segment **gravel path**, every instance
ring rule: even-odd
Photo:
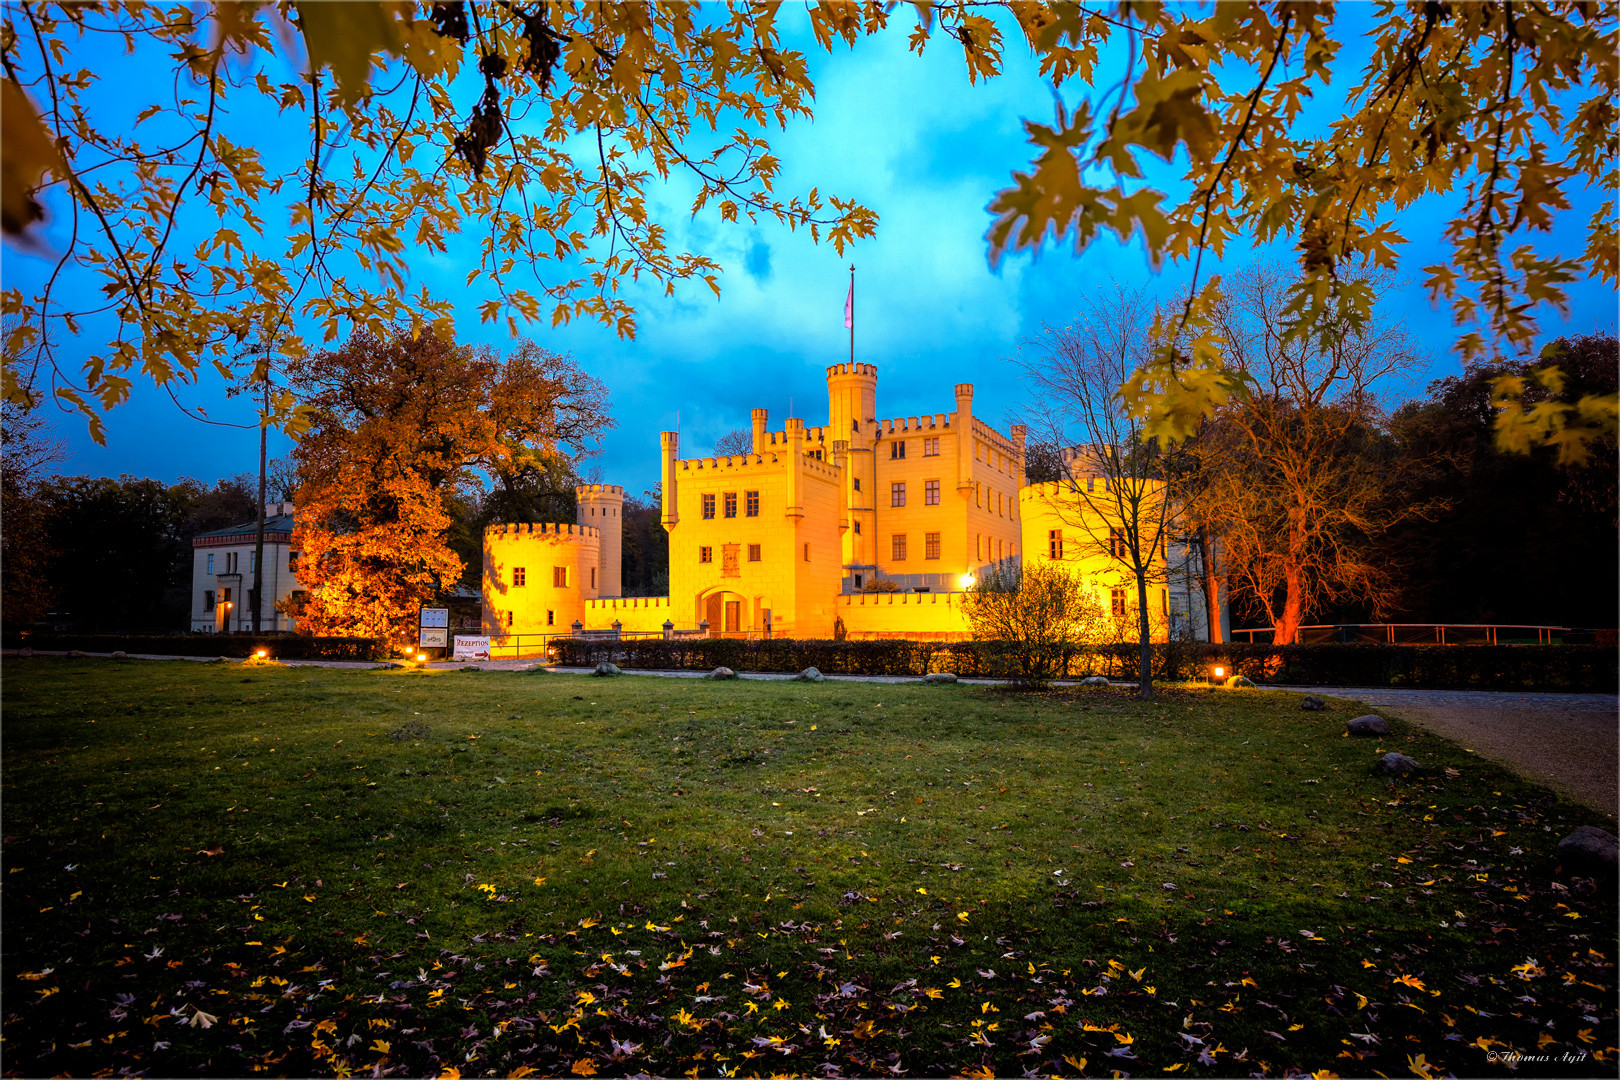
[[[1613,819],[1620,800],[1620,698],[1612,694],[1569,694],[1411,689],[1393,688],[1271,687],[1358,701],[1419,725],[1483,756],[1496,760]]]

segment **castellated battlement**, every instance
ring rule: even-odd
[[[728,471],[763,470],[779,464],[779,457],[775,453],[760,456],[742,455],[687,459],[680,460],[676,463],[682,471],[699,471],[722,470]]]
[[[624,489],[621,485],[605,484],[583,484],[576,486],[576,496],[582,498],[624,498]]]
[[[845,362],[832,365],[827,368],[827,375],[828,379],[844,377],[869,378],[875,380],[879,374],[876,365],[864,363],[852,363]]]
[[[929,416],[891,419],[878,421],[880,435],[892,435],[898,432],[904,433],[915,431],[934,430],[951,427],[951,421],[955,413],[930,415]]]
[[[597,527],[573,524],[540,522],[526,522],[524,523],[500,523],[487,526],[484,531],[486,537],[516,537],[530,535],[549,535],[555,537],[594,540],[600,540],[601,530]]]

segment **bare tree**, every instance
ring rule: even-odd
[[[751,453],[753,444],[753,432],[749,429],[734,429],[716,440],[713,450],[715,456],[739,456]]]
[[[1034,392],[1032,418],[1042,440],[1067,448],[1060,455],[1056,511],[1065,524],[1077,528],[1090,552],[1102,553],[1134,586],[1135,602],[1125,606],[1136,622],[1140,697],[1152,698],[1152,622],[1148,585],[1165,580],[1168,543],[1178,510],[1165,483],[1166,451],[1145,435],[1140,421],[1130,415],[1114,391],[1153,356],[1152,307],[1144,293],[1117,286],[1083,301],[1076,322],[1060,330],[1049,329],[1018,359]]]
[[[1198,439],[1203,486],[1193,499],[1195,517],[1220,537],[1232,588],[1248,595],[1271,620],[1277,642],[1291,642],[1308,614],[1334,602],[1360,601],[1380,615],[1395,597],[1395,581],[1372,554],[1372,541],[1403,520],[1433,515],[1438,501],[1409,501],[1400,497],[1408,465],[1390,450],[1376,393],[1379,384],[1422,362],[1418,347],[1402,325],[1380,317],[1360,322],[1339,316],[1309,339],[1289,334],[1288,278],[1278,267],[1261,265],[1230,276],[1214,325],[1225,341],[1227,367],[1244,378],[1247,390],[1218,412]],[[1380,292],[1389,284],[1381,276],[1365,275],[1371,287]]]

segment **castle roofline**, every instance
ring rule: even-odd
[[[536,522],[521,522],[519,523],[496,523],[485,527],[484,532],[485,536],[530,535],[548,535],[565,538],[601,539],[601,531],[598,527],[568,523]]]

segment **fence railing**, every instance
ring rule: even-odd
[[[1368,642],[1395,644],[1488,645],[1507,644],[1551,644],[1572,631],[1571,627],[1518,624],[1395,623],[1304,625],[1298,628],[1293,644]],[[1231,630],[1232,640],[1254,644],[1275,644],[1275,627]]]

